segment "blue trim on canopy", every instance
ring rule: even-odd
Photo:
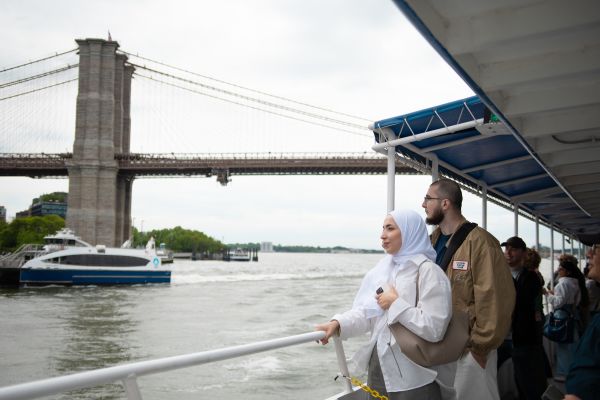
[[[505,126],[503,122],[490,122],[492,115],[480,98],[475,96],[375,122],[372,126],[376,141],[384,141],[382,128],[390,129],[399,139],[417,135],[417,140],[409,143],[396,146],[397,152],[427,167],[433,158],[438,159],[440,172],[479,191],[482,183],[486,185],[489,195],[505,202],[513,203],[518,202],[520,207],[526,211],[537,215],[548,222],[559,223],[559,219],[551,211],[544,211],[545,205],[561,201],[573,204],[573,212],[585,215],[564,190],[539,162]],[[477,128],[469,127],[457,131],[419,140],[418,135],[442,128],[451,127],[468,121],[483,121]]]

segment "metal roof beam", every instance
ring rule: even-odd
[[[428,153],[450,147],[453,147],[489,138],[495,135],[488,135],[486,136],[482,135],[478,135],[459,140],[451,141],[444,143],[427,147],[421,148],[421,151]]]
[[[526,203],[533,202],[539,199],[543,200],[546,197],[561,193],[565,193],[558,187],[551,187],[553,188],[544,189],[536,191],[529,192],[521,195],[514,196],[510,199],[514,202],[519,203]]]
[[[466,174],[472,172],[491,168],[510,164],[527,160],[531,159],[530,154],[525,156],[517,157],[511,159],[485,164],[483,164],[460,170],[461,172]]]
[[[598,146],[588,147],[583,149],[565,150],[546,155],[544,158],[545,163],[552,169],[552,168],[564,165],[579,165],[581,169],[581,173],[587,173],[587,164],[597,160],[600,153]]]
[[[597,43],[597,38],[600,37],[600,25],[596,24],[591,24],[583,26],[578,26],[574,29],[563,30],[548,32],[542,35],[530,36],[521,38],[517,41],[503,42],[499,42],[492,46],[476,50],[477,59],[483,64],[486,65],[509,59],[516,60],[534,55],[539,55],[559,51],[576,46],[580,48],[584,48]]]
[[[551,168],[557,177],[561,179],[568,176],[573,176],[593,174],[600,174],[600,161],[595,161],[587,163],[584,170],[578,165],[562,165],[557,167]]]
[[[592,192],[587,192],[578,194],[574,197],[578,200],[577,201],[593,200],[597,199],[598,195],[598,191],[590,191]]]
[[[573,204],[573,201],[567,197],[563,197],[565,198],[543,198],[532,200],[526,200],[522,202],[524,203],[541,204]]]
[[[600,90],[600,82],[581,84],[581,81],[574,85],[569,82],[563,82],[559,85],[556,85],[552,82],[545,82],[542,87],[539,87],[539,82],[535,82],[536,87],[531,90],[524,92],[522,84],[519,88],[503,90],[504,98],[503,103],[497,104],[506,116],[519,116],[542,111],[548,111],[564,109],[569,109],[575,107],[590,106],[598,108],[598,93]],[[597,55],[600,57],[600,50]],[[582,80],[579,76],[577,80]]]
[[[555,139],[554,137],[546,137],[534,139],[532,144],[535,149],[536,153],[543,156],[549,154],[559,152],[566,150],[575,150],[595,146],[600,152],[600,128],[597,129],[564,133]]]
[[[575,78],[579,76],[598,72],[598,61],[600,57],[600,46],[597,45],[593,47],[565,52],[550,53],[540,56],[534,56],[517,60],[509,60],[488,65],[479,65],[480,70],[475,73],[476,81],[487,91],[504,90],[508,87],[515,87],[532,84],[536,82],[542,85],[552,85],[557,78]],[[548,66],[540,69],[540,65]]]
[[[572,185],[585,184],[600,184],[600,174],[587,174],[585,175],[575,176],[571,176],[563,178],[562,181],[568,186]]]
[[[504,186],[513,184],[517,184],[548,177],[549,176],[546,173],[540,174],[521,178],[508,180],[500,182],[490,185],[487,186],[490,188],[496,188]]]
[[[547,216],[553,216],[551,217],[560,216],[562,217],[567,216],[584,216],[586,215],[581,212],[581,210],[571,210],[569,211],[563,211],[549,212],[545,212],[543,213]]]
[[[576,115],[573,117],[573,110],[555,110],[543,112],[528,116],[522,116],[513,122],[513,124],[525,138],[529,139],[538,137],[558,134],[566,132],[581,131],[588,129],[600,128],[600,116],[598,104],[584,106],[577,110]]]
[[[388,148],[390,146],[394,146],[405,145],[412,142],[423,140],[456,132],[472,128],[483,123],[483,118],[452,125],[429,131],[400,138],[378,143],[372,146],[373,151],[377,151]],[[381,128],[377,127],[371,128],[375,131]]]
[[[597,186],[593,185],[586,184],[582,185],[572,185],[568,187],[568,189],[571,193],[575,195],[576,194],[592,192],[599,193],[600,191],[600,190]]]
[[[535,211],[538,212],[543,213],[556,211],[563,210],[573,211],[574,210],[580,210],[574,206],[570,201],[568,204],[564,203],[557,203],[550,205],[544,205],[536,207]]]
[[[445,36],[441,36],[435,27],[427,26],[439,37],[446,38],[444,45],[454,56],[465,53],[476,51],[499,43],[518,41],[524,38],[550,34],[554,32],[571,28],[575,26],[583,26],[594,23],[597,19],[598,11],[597,3],[592,0],[584,1],[578,1],[576,6],[571,3],[558,0],[547,0],[543,2],[526,3],[522,2],[510,5],[506,7],[503,3],[492,2],[503,5],[475,16],[467,14],[464,18],[459,17],[448,21],[449,25]],[[438,27],[443,22],[441,18]],[[425,15],[419,12],[420,17]],[[552,3],[550,7],[547,3]]]

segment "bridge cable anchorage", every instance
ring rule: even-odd
[[[74,78],[74,79],[69,80],[50,85],[40,88],[25,92],[9,96],[2,98],[0,98],[0,101],[6,100],[24,95],[25,95],[40,91],[54,87],[72,82],[78,80],[78,78]]]
[[[281,96],[276,95],[265,92],[222,80],[201,74],[154,60],[135,54],[130,53],[122,50],[118,50],[123,54],[134,57],[176,70],[220,83],[235,87],[252,92],[301,105],[349,117],[369,122],[374,120],[345,113],[322,107],[316,106]]]
[[[134,67],[162,75],[167,77],[214,91],[231,96],[254,102],[271,107],[276,108],[310,117],[351,127],[358,129],[369,130],[367,126],[365,126],[329,117],[322,115],[275,103],[244,95],[230,91],[180,77],[140,65],[129,63]]]
[[[77,64],[69,64],[65,67],[58,68],[54,70],[48,71],[35,75],[13,81],[7,82],[0,85],[0,89],[15,85],[16,85],[37,79],[52,75],[58,73],[60,73],[79,66],[78,62]]]
[[[0,74],[1,73],[15,69],[26,66],[43,61],[74,52],[78,50],[78,48],[74,48],[74,49],[67,51],[59,53],[55,53],[54,55],[42,58],[22,64],[0,70]]]
[[[238,102],[213,95],[179,85],[158,79],[135,72],[134,75],[140,77],[157,82],[180,89],[216,99],[252,109],[287,118],[335,130],[344,132],[363,137],[371,137],[371,135],[348,130],[329,125],[323,124],[317,122],[304,119],[285,114]],[[360,129],[369,130],[368,127],[364,127],[360,126]]]

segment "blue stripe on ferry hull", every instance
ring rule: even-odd
[[[103,285],[132,284],[159,283],[170,283],[171,271],[157,271],[145,270],[141,271],[95,270],[34,269],[21,269],[20,276],[20,284],[53,284],[76,285],[92,285],[90,284]]]

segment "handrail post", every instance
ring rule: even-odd
[[[135,375],[131,375],[122,380],[124,386],[127,397],[128,400],[143,400],[141,393],[138,386],[136,377]]]
[[[333,338],[335,347],[338,364],[341,373],[345,378],[344,379],[346,387],[346,392],[349,393],[353,392],[352,385],[350,381],[350,376],[343,347],[342,340],[337,334]]]

